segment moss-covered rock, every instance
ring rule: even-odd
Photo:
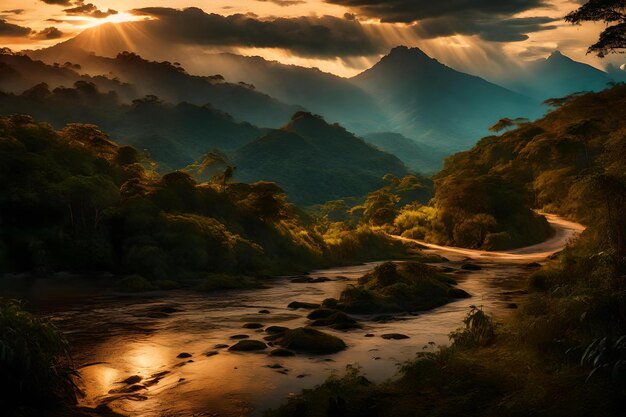
[[[117,281],[117,289],[122,292],[132,293],[139,292],[150,291],[155,289],[155,286],[149,281],[143,277],[139,275],[129,275]]]
[[[456,281],[448,275],[440,272],[435,268],[420,262],[394,263],[388,262],[380,265],[371,272],[360,278],[357,285],[350,286],[342,292],[341,296],[337,303],[331,300],[325,300],[324,307],[335,304],[335,308],[347,312],[363,314],[384,313],[408,311],[421,311],[431,309],[445,304],[455,299],[470,297],[468,293],[455,287]]]
[[[319,309],[310,313],[307,317],[312,320],[311,326],[327,326],[339,330],[346,330],[358,328],[360,327],[356,320],[350,317],[342,311],[330,309]]]
[[[314,329],[309,327],[301,327],[286,332],[278,336],[274,341],[274,343],[287,349],[312,353],[317,354],[327,354],[339,352],[347,347],[344,341],[337,337]]]

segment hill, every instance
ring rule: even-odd
[[[52,89],[44,82],[20,94],[0,93],[0,115],[9,115],[17,113],[29,114],[40,120],[47,121],[57,128],[62,128],[69,123],[86,123],[100,126],[122,143],[132,145],[141,150],[146,150],[155,161],[159,163],[161,172],[181,168],[189,164],[211,149],[228,150],[236,149],[260,135],[262,130],[248,123],[239,123],[229,115],[213,108],[209,105],[201,106],[185,103],[174,105],[165,102],[154,96],[134,100],[131,104],[123,104],[115,92],[102,92],[92,83],[78,80],[72,88],[60,87]]]
[[[241,148],[232,154],[232,162],[237,168],[237,178],[243,181],[255,181],[261,179],[277,182],[289,195],[294,202],[309,205],[345,197],[362,196],[384,184],[382,177],[389,173],[402,177],[408,170],[398,158],[375,148],[337,124],[330,125],[320,117],[304,112],[299,112],[294,115],[289,123],[280,129],[271,131]]]
[[[102,75],[132,85],[136,94],[133,98],[142,97],[146,95],[156,95],[172,103],[187,102],[199,105],[210,103],[215,107],[232,115],[239,120],[266,127],[278,127],[287,122],[294,112],[301,110],[300,106],[288,105],[256,90],[252,85],[245,83],[226,83],[222,77],[198,76],[189,74],[178,63],[149,61],[134,53],[122,52],[109,58],[87,53],[82,50],[75,50],[66,42],[45,50],[28,52],[33,59],[41,59],[50,64],[58,62],[59,58],[55,51],[59,49],[73,51],[61,54],[72,60],[73,65],[79,65],[80,71],[94,75]],[[50,85],[57,86],[54,82]]]
[[[552,103],[558,107],[543,118],[531,123],[523,123],[516,129],[497,136],[485,137],[469,151],[459,153],[448,158],[442,171],[435,176],[435,196],[433,202],[436,211],[428,216],[423,212],[404,213],[404,231],[409,234],[416,233],[434,241],[460,246],[496,249],[532,244],[545,239],[547,233],[545,221],[530,210],[536,209],[561,215],[609,232],[607,236],[614,242],[617,252],[623,255],[626,247],[624,241],[626,194],[624,161],[626,156],[626,86],[620,85],[601,92],[576,95]],[[406,218],[415,218],[412,225]]]
[[[0,117],[0,185],[3,190],[0,200],[0,212],[4,226],[0,235],[0,268],[2,272],[21,271],[109,271],[122,276],[129,274],[140,274],[129,280],[145,289],[181,279],[185,274],[204,280],[210,273],[261,274],[276,267],[294,270],[319,261],[324,242],[314,237],[297,237],[297,229],[304,230],[302,220],[291,205],[286,202],[281,190],[271,183],[232,184],[227,187],[200,186],[187,174],[175,172],[160,176],[146,170],[150,163],[131,147],[117,145],[94,126],[73,124],[58,132],[46,124],[35,123],[29,116]]]
[[[396,156],[409,168],[414,171],[424,173],[434,173],[441,169],[445,153],[441,151],[422,143],[418,143],[398,133],[385,132],[367,134],[362,136],[365,141],[384,151]]]

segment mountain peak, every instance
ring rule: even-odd
[[[562,54],[559,50],[554,50],[546,60],[550,62],[559,62],[572,61],[571,58],[567,57],[567,56]]]
[[[402,58],[400,59],[420,58],[433,59],[430,57],[419,48],[415,47],[410,48],[401,44],[400,46],[395,47],[391,50],[387,56],[389,58]]]

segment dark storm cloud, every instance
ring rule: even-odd
[[[409,23],[425,19],[454,15],[462,16],[467,13],[474,14],[478,13],[486,15],[506,15],[510,16],[520,12],[548,5],[546,0],[441,0],[437,1],[429,0],[325,0],[329,3],[345,6],[353,9],[360,14],[370,17],[379,19],[383,22],[398,22]]]
[[[33,38],[43,40],[48,40],[61,38],[64,35],[62,31],[55,27],[48,27],[38,32],[34,32]]]
[[[43,2],[47,4],[54,5],[58,5],[69,6],[72,4],[72,0],[40,0]]]
[[[106,11],[99,10],[94,4],[90,3],[84,3],[81,1],[74,3],[74,7],[64,9],[64,11],[67,15],[76,16],[86,16],[94,18],[104,18],[119,13],[115,10],[109,9]]]
[[[447,0],[443,1],[421,0],[326,0],[326,2],[349,7],[354,13],[388,23],[416,23],[416,31],[421,37],[430,38],[457,34],[470,35],[477,35],[485,40],[499,42],[509,42],[522,41],[528,38],[528,33],[556,28],[547,24],[557,20],[540,16],[525,18],[513,18],[515,14],[540,7],[551,7],[545,0]]]
[[[480,16],[475,16],[473,19],[469,16],[451,16],[423,20],[414,26],[417,34],[424,38],[432,38],[449,36],[457,34],[466,35],[477,35],[485,40],[495,42],[513,42],[528,40],[528,33],[556,29],[555,25],[548,24],[560,20],[551,18],[543,17],[509,18],[505,19],[486,19]]]
[[[0,19],[0,37],[24,37],[30,34],[33,31],[29,28],[20,26],[15,24],[9,23],[5,19]]]
[[[197,8],[189,8],[182,10],[158,7],[135,9],[133,13],[152,17],[156,19],[145,23],[144,27],[152,33],[167,39],[189,44],[252,47],[271,47],[288,49],[302,56],[319,57],[342,55],[343,56],[359,56],[376,54],[385,51],[385,47],[369,37],[359,22],[331,16],[259,19],[255,14],[237,14],[226,16],[215,14],[208,14]]]

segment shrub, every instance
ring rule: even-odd
[[[456,330],[450,334],[450,338],[455,346],[468,348],[469,347],[483,346],[488,344],[495,338],[495,326],[491,317],[484,313],[483,309],[472,305],[469,312],[463,321],[466,327]]]
[[[38,318],[24,310],[22,303],[17,300],[0,300],[0,391],[0,406],[4,416],[29,414],[24,410],[31,410],[30,414],[39,415],[33,409],[49,410],[52,406],[75,401],[75,387],[72,377],[76,374],[71,368],[67,342],[59,330],[49,321]]]

